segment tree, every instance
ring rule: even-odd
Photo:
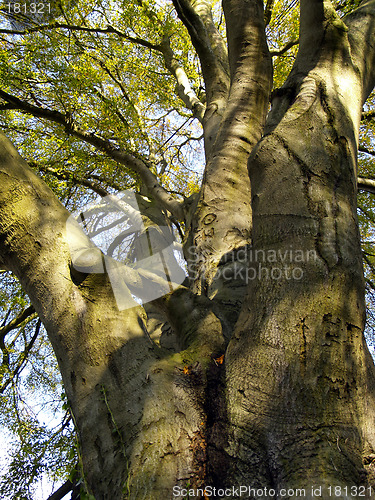
[[[375,84],[375,0],[334,5],[328,0],[301,0],[299,42],[293,38],[271,53],[267,43],[282,42],[265,27],[273,17],[275,31],[286,20],[287,5],[255,0],[223,0],[222,5],[202,0],[174,0],[173,5],[138,1],[119,9],[108,3],[81,4],[42,24],[0,29],[9,45],[2,53],[3,124],[30,165],[2,135],[0,165],[1,190],[0,253],[3,268],[15,274],[43,324],[56,356],[79,439],[85,484],[94,498],[164,499],[189,488],[247,486],[245,498],[265,498],[314,497],[310,487],[323,487],[323,497],[349,498],[371,494],[371,464],[375,447],[374,412],[375,368],[363,335],[365,320],[365,284],[357,211],[357,187],[373,192],[374,181],[357,175],[357,157],[362,109]],[[144,227],[137,227],[129,244],[125,231],[114,247],[126,242],[128,262],[122,264],[122,293],[138,295],[151,286],[165,290],[153,301],[120,309],[110,272],[98,272],[104,258],[77,228],[73,246],[67,223],[70,214],[34,169],[38,170],[72,209],[83,191],[66,191],[77,184],[109,198],[121,210],[121,200],[113,201],[112,192],[133,187]],[[144,258],[152,234],[157,251],[170,243],[174,232],[182,236],[187,278],[166,292],[160,272],[129,265],[137,245],[137,259]],[[198,121],[203,130],[205,165],[199,191],[195,191],[190,177],[171,165],[187,161],[182,148],[197,139],[195,124],[187,128],[182,119]],[[273,58],[295,50],[298,45],[291,70],[283,59],[276,68],[281,85],[273,90]],[[113,222],[104,219],[101,201],[90,211],[108,228]],[[371,247],[366,247],[366,271],[371,285]],[[374,112],[365,108],[363,127],[372,121]],[[166,123],[170,109],[175,113],[173,123]],[[236,498],[236,491],[227,490],[225,498]],[[370,136],[363,148],[371,154]]]

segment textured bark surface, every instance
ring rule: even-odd
[[[252,455],[245,452],[235,470],[242,469],[243,483],[258,478],[259,484],[300,487],[318,484],[358,484],[362,478],[363,424],[366,418],[373,418],[373,408],[364,406],[367,390],[366,348],[361,334],[364,326],[364,285],[356,216],[355,140],[345,133],[345,114],[340,112],[340,121],[334,118],[340,103],[332,90],[327,88],[324,80],[320,80],[315,69],[313,78],[305,77],[298,98],[273,131],[262,140],[250,163],[253,190],[253,235],[256,249],[288,256],[289,275],[277,280],[271,278],[280,274],[275,268],[283,268],[282,260],[264,264],[262,279],[255,281],[251,286],[227,354],[227,375],[233,455],[240,441],[244,450],[252,449]],[[269,464],[267,470],[259,470],[258,461]],[[304,460],[310,461],[308,471]],[[372,447],[374,436],[369,436]]]
[[[306,499],[312,486],[340,486],[367,485],[366,457],[375,452],[375,368],[364,341],[364,284],[356,208],[356,162],[358,129],[362,106],[375,81],[373,40],[375,32],[375,0],[366,1],[343,24],[328,1],[301,0],[301,44],[296,63],[284,86],[273,93],[272,109],[266,118],[272,81],[272,67],[264,33],[263,2],[258,0],[224,1],[228,46],[221,44],[207,1],[175,0],[176,11],[188,29],[202,65],[207,91],[206,113],[197,112],[205,128],[207,166],[201,191],[184,217],[190,232],[185,243],[186,258],[196,262],[195,271],[185,285],[148,305],[119,312],[108,277],[104,274],[83,274],[73,269],[66,233],[67,212],[3,136],[0,145],[0,251],[2,266],[16,273],[44,324],[56,354],[80,439],[83,468],[88,489],[98,499],[164,500],[173,497],[173,487],[227,487],[245,485],[257,488],[307,488]],[[169,53],[167,39],[162,48],[168,69],[180,76],[185,97],[189,94],[184,78]],[[154,196],[162,208],[168,207],[183,219],[182,210],[162,192]],[[334,498],[355,498],[341,494]]]

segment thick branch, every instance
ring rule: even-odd
[[[74,486],[72,482],[68,479],[62,486],[51,495],[48,498],[48,500],[60,500],[65,496],[72,490]]]
[[[344,18],[344,20],[349,29],[349,39],[352,51],[354,61],[360,71],[362,79],[362,102],[364,103],[371,92],[375,85],[375,0],[368,0],[361,2],[360,6],[349,15]]]
[[[197,210],[195,216],[198,220],[192,237],[198,249],[196,253],[208,256],[204,265],[198,264],[197,275],[204,275],[197,285],[204,283],[208,290],[215,271],[215,266],[221,260],[222,256],[236,247],[243,247],[249,243],[251,227],[251,209],[250,182],[247,169],[247,162],[251,151],[261,137],[267,113],[272,82],[272,64],[265,37],[263,5],[262,0],[224,0],[223,5],[226,19],[230,66],[232,83],[227,105],[210,155],[209,155]],[[231,214],[229,220],[224,214]],[[236,235],[228,239],[229,234]],[[210,274],[206,270],[210,267]]]
[[[375,193],[375,180],[366,178],[358,177],[358,188],[359,190],[363,190],[371,193]]]
[[[364,121],[370,120],[375,117],[375,111],[370,111],[362,113],[362,120],[366,120]]]
[[[203,123],[203,119],[205,111],[205,107],[198,98],[191,87],[189,80],[183,68],[175,57],[170,45],[170,41],[168,37],[165,37],[162,42],[161,45],[163,53],[165,65],[169,72],[174,76],[177,83],[178,94],[187,108],[192,110],[200,122]]]
[[[367,147],[363,146],[359,146],[358,148],[359,152],[365,153],[370,155],[375,156],[375,151],[371,150],[370,151]]]
[[[337,13],[330,0],[301,0],[300,5],[300,27],[299,50],[294,67],[288,79],[290,83],[292,76],[313,71],[319,72],[324,68],[328,79],[328,72],[335,76],[336,71],[341,65],[352,66],[347,27]]]
[[[94,134],[83,130],[76,126],[69,115],[57,111],[35,106],[5,92],[0,89],[0,97],[4,100],[14,105],[21,111],[40,118],[46,119],[63,126],[65,129],[66,133],[76,137],[104,152],[110,157],[139,175],[150,193],[161,205],[172,213],[178,219],[183,220],[184,216],[181,203],[173,198],[158,182],[155,176],[143,161],[133,156],[125,151],[115,147],[108,141]]]
[[[210,17],[208,13],[206,2],[202,1],[196,1],[193,3],[189,0],[172,0],[179,17],[186,27],[199,57],[205,82],[208,107],[214,101],[220,100],[226,97],[229,87],[229,79],[227,61],[223,60],[222,52],[218,57],[218,48],[217,39],[214,43]],[[215,35],[215,38],[220,35]]]
[[[298,112],[297,106],[293,104],[297,96],[304,101],[305,106],[312,103],[313,95],[317,96],[318,87],[326,93],[331,91],[336,100],[335,108],[340,107],[349,121],[341,121],[341,125],[348,126],[344,134],[352,137],[351,145],[354,152],[357,148],[359,126],[363,102],[362,79],[357,67],[361,64],[360,58],[356,57],[346,24],[339,17],[330,0],[301,0],[301,12],[299,50],[293,68],[281,90],[275,97],[269,117],[266,131],[272,130],[284,116],[288,108],[293,109],[293,113]],[[368,50],[368,46],[364,42],[362,50]],[[357,42],[361,44],[365,40]]]
[[[29,306],[23,311],[15,318],[6,325],[1,328],[0,329],[0,339],[4,339],[7,334],[14,329],[20,326],[24,321],[35,313],[35,310],[33,306]]]
[[[260,57],[262,60],[269,50],[265,50],[264,17],[263,2],[256,0],[223,0],[223,6],[226,22],[229,58],[229,62],[232,80],[237,66],[239,62],[239,58],[246,50],[247,45],[251,45],[254,51],[256,47],[261,49]],[[248,66],[251,73],[256,62],[254,57],[252,67]]]
[[[230,93],[221,131],[223,136],[228,136],[229,140],[243,138],[241,147],[249,153],[261,136],[268,108],[269,97],[272,84],[272,63],[266,40],[262,0],[223,0],[223,5],[226,21],[232,82]]]
[[[92,28],[63,23],[53,22],[55,23],[42,25],[26,29],[27,30],[20,30],[0,29],[0,34],[21,35],[25,35],[37,32],[45,31],[59,28],[71,31],[78,31],[97,34],[115,34],[131,42],[153,50],[160,51],[160,46],[151,43],[139,37],[132,37],[110,25],[104,28],[98,28],[100,27]]]
[[[193,7],[202,20],[206,29],[210,42],[212,48],[218,60],[227,73],[229,73],[228,55],[227,46],[222,36],[216,27],[213,20],[212,11],[212,0],[192,0]]]
[[[281,56],[291,48],[294,46],[298,45],[299,41],[300,40],[291,40],[278,50],[270,51],[270,53],[272,57],[277,56]]]
[[[205,84],[206,100],[206,109],[203,123],[206,158],[208,159],[212,152],[213,143],[216,139],[225,107],[226,107],[228,94],[230,86],[230,79],[227,53],[220,35],[217,31],[213,23],[210,3],[206,0],[172,0],[178,15],[188,30],[190,37],[199,57]]]
[[[144,336],[144,330],[141,326],[142,310],[136,307],[122,311],[118,309],[109,277],[104,274],[94,274],[86,278],[92,285],[79,287],[72,275],[72,250],[71,241],[75,236],[66,226],[69,214],[45,183],[34,173],[8,140],[1,133],[0,156],[0,205],[1,209],[0,226],[0,256],[7,266],[19,279],[24,290],[28,295],[47,331],[63,373],[65,386],[70,400],[74,403],[76,397],[73,391],[70,376],[71,369],[78,370],[80,362],[85,366],[85,358],[80,349],[86,352],[97,349],[99,335],[105,346],[99,355],[100,363],[107,363],[107,353],[116,351],[120,344],[125,344],[133,335]],[[97,330],[88,327],[95,314],[94,310],[100,310],[101,329]],[[101,332],[106,331],[105,339]],[[83,340],[82,331],[86,334]],[[153,355],[147,351],[147,355]]]
[[[324,37],[327,42],[327,36],[329,28],[334,28],[345,31],[345,26],[336,12],[330,0],[301,0],[300,31],[300,48],[302,52],[318,53],[325,48],[321,47]]]
[[[1,181],[0,198],[1,207],[0,230],[0,255],[9,269],[13,271],[19,279],[25,291],[29,296],[32,303],[45,325],[49,323],[50,318],[61,313],[61,300],[69,309],[71,285],[69,277],[69,263],[70,257],[68,247],[64,240],[66,220],[69,214],[58,201],[42,180],[35,175],[11,144],[1,133],[0,138],[1,143],[0,154],[0,177]]]

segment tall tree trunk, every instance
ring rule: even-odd
[[[252,184],[253,236],[252,262],[249,270],[250,284],[244,306],[226,355],[229,423],[229,454],[237,459],[230,476],[234,481],[278,488],[307,488],[311,495],[311,486],[349,486],[364,483],[366,476],[362,460],[363,454],[374,450],[374,367],[362,335],[365,317],[364,286],[360,242],[356,212],[356,178],[357,132],[362,104],[362,84],[358,70],[353,64],[346,29],[337,21],[327,24],[315,57],[305,59],[303,38],[295,66],[285,85],[278,92],[266,125],[266,133],[249,160],[249,171]],[[343,488],[338,498],[346,498]],[[326,488],[323,498],[330,497]],[[313,24],[315,12],[308,21]]]

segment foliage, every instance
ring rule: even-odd
[[[33,313],[10,332],[2,342],[0,426],[12,434],[11,440],[6,444],[10,451],[7,461],[7,470],[0,482],[0,494],[2,498],[32,499],[36,483],[47,472],[52,481],[58,481],[65,478],[77,461],[77,455],[72,423],[66,404],[59,398],[62,388],[56,361],[44,330]],[[17,281],[7,274],[2,277],[0,304],[0,313],[3,330],[5,323],[9,325],[20,316],[27,303]]]

